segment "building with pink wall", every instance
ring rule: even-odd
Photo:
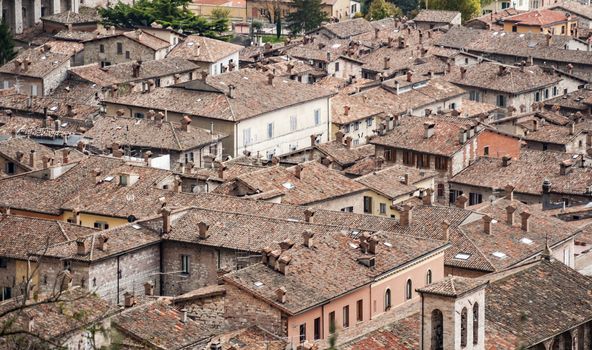
[[[400,235],[383,231],[372,234],[357,231],[349,232],[335,230],[316,237],[311,231],[305,231],[302,238],[303,244],[296,244],[288,240],[262,250],[263,262],[223,276],[225,283],[232,286],[234,298],[231,302],[250,304],[263,301],[270,308],[259,308],[259,314],[241,314],[243,318],[259,319],[269,317],[277,318],[277,310],[281,313],[282,326],[276,332],[280,336],[287,337],[291,344],[329,338],[332,323],[337,331],[372,319],[391,309],[413,302],[419,297],[415,290],[444,278],[444,251],[450,246],[447,242]]]

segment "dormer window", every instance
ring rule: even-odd
[[[122,186],[130,186],[134,185],[139,179],[139,177],[137,174],[125,173],[124,173],[119,175],[119,184]]]

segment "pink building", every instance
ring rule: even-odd
[[[229,321],[256,322],[277,335],[285,337],[293,344],[327,338],[331,333],[331,325],[340,330],[374,318],[393,308],[397,308],[413,302],[419,297],[415,290],[444,278],[444,250],[449,247],[447,242],[399,235],[382,231],[371,235],[357,231],[349,232],[336,230],[319,235],[307,230],[302,234],[302,241],[296,244],[288,240],[282,242],[276,247],[265,247],[262,252],[262,263],[225,275],[223,279],[227,285],[229,301],[234,305],[226,311]]]

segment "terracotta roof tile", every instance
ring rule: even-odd
[[[168,55],[168,57],[184,58],[188,60],[195,61],[214,63],[224,58],[240,51],[243,47],[241,46],[218,40],[196,35],[189,35],[185,40],[178,44]]]
[[[415,168],[407,167],[396,164],[388,167],[360,177],[356,178],[355,181],[359,182],[371,189],[383,194],[392,199],[405,194],[412,194],[420,188],[415,185],[417,183],[436,176],[436,173],[428,170],[422,170]],[[408,175],[408,184],[405,184],[405,175]]]

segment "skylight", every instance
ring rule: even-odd
[[[358,245],[354,243],[350,242],[349,243],[350,248],[355,249],[359,248],[358,247]]]
[[[108,176],[104,178],[104,181],[110,182],[115,178],[112,176]]]
[[[293,189],[296,186],[290,182],[286,182],[282,184],[283,187],[289,190]]]
[[[533,244],[533,241],[531,239],[524,237],[525,238],[521,238],[520,241],[522,243],[529,245]]]
[[[259,288],[263,286],[265,284],[261,283],[263,282],[258,281],[254,282],[255,287]]]
[[[135,229],[139,230],[141,227],[141,226],[137,224],[133,224],[132,227]]]
[[[472,255],[468,253],[464,253],[460,252],[462,253],[457,253],[454,257],[455,259],[464,260],[468,260],[471,256]]]
[[[500,259],[502,259],[506,258],[507,255],[506,254],[502,252],[496,251],[497,252],[493,252],[492,255]]]
[[[392,243],[388,242],[384,242],[384,245],[390,248],[394,247],[393,246]]]

